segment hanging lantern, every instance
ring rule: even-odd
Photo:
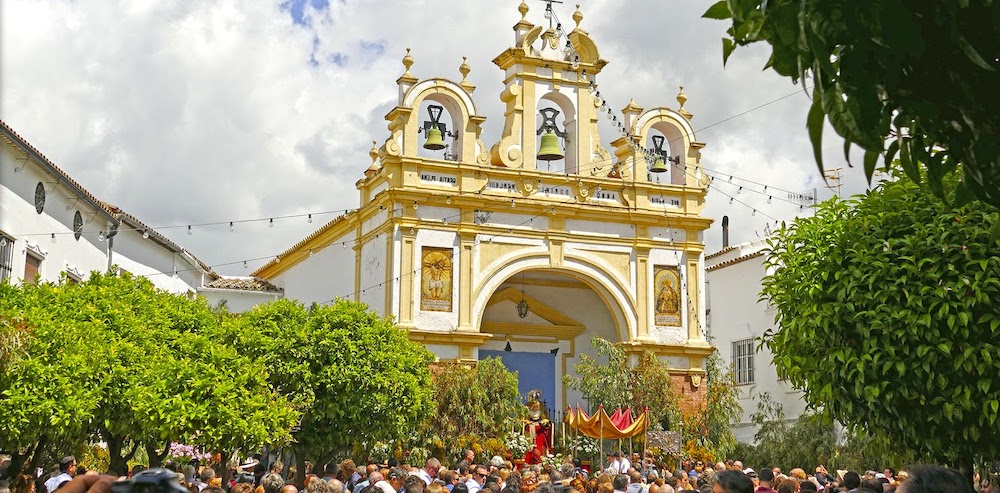
[[[558,128],[555,118],[559,115],[559,111],[553,108],[544,108],[538,111],[542,114],[543,121],[535,135],[542,135],[537,158],[543,161],[551,161],[563,159],[565,155],[559,143],[559,137],[565,138],[567,134]]]

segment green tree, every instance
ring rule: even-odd
[[[365,304],[340,299],[332,305],[306,309],[300,302],[279,300],[254,309],[225,323],[221,337],[226,337],[239,352],[261,362],[268,371],[271,386],[298,406],[302,413],[300,425],[293,435],[299,471],[303,471],[308,458],[316,464],[324,464],[337,455],[349,453],[354,442],[373,442],[402,438],[433,410],[429,364],[434,358],[422,345],[409,340],[405,331],[399,329],[390,321],[368,310]]]
[[[701,430],[699,437],[700,445],[716,458],[725,457],[735,449],[737,440],[732,431],[732,423],[737,422],[742,414],[742,409],[739,404],[739,390],[736,386],[733,375],[716,350],[706,360],[706,376],[707,384],[704,413],[695,414],[693,422],[697,425],[697,430]]]
[[[904,170],[915,183],[922,181],[918,163],[926,165],[928,184],[938,197],[945,197],[945,177],[954,174],[962,175],[957,197],[960,202],[973,195],[994,206],[1000,206],[1000,102],[994,95],[1000,84],[1000,3],[991,0],[939,1],[872,0],[863,2],[819,0],[722,0],[709,8],[704,17],[732,20],[727,37],[723,39],[723,63],[737,46],[763,41],[771,45],[772,53],[767,65],[779,74],[812,85],[813,102],[806,121],[818,166],[823,169],[821,145],[824,116],[845,142],[845,157],[853,144],[864,149],[864,170],[870,181],[880,154],[888,166],[898,153]]]
[[[997,210],[982,204],[949,206],[903,176],[897,181],[885,182],[867,195],[845,201],[831,200],[820,205],[813,217],[800,219],[774,234],[767,265],[775,271],[763,281],[763,295],[776,307],[779,330],[765,334],[764,342],[774,355],[774,362],[796,388],[803,389],[807,403],[852,429],[860,427],[889,438],[898,450],[925,451],[933,459],[958,465],[970,474],[974,455],[995,456],[1000,450],[1000,424],[997,419],[1000,406],[1000,345],[1000,243],[990,232],[1000,221]]]
[[[204,301],[157,290],[147,279],[126,274],[120,276],[94,273],[87,281],[77,284],[5,287],[4,300],[20,300],[15,313],[33,332],[25,357],[3,376],[3,408],[18,410],[24,405],[34,405],[48,422],[38,423],[31,413],[17,414],[11,422],[21,427],[3,435],[19,440],[21,450],[26,442],[59,441],[60,451],[97,437],[108,444],[110,468],[121,473],[137,449],[144,448],[154,465],[160,462],[170,441],[193,443],[209,449],[228,449],[239,446],[252,447],[284,441],[298,416],[285,398],[270,389],[264,367],[207,336],[217,323]],[[57,406],[68,397],[77,404],[64,410]],[[74,364],[63,374],[62,366]]]
[[[101,390],[107,379],[98,370],[104,351],[103,335],[95,324],[62,321],[62,309],[56,301],[60,287],[52,284],[28,284],[18,288],[5,281],[0,283],[0,335],[5,352],[0,375],[0,453],[11,454],[11,464],[5,475],[12,477],[23,470],[32,470],[40,465],[54,443],[79,441],[87,437],[88,429],[85,425],[93,415],[101,397]]]
[[[486,358],[473,365],[441,365],[434,375],[433,385],[436,402],[435,412],[424,423],[433,441],[441,440],[445,447],[445,452],[451,454],[457,450],[447,448],[449,438],[464,436],[475,436],[482,440],[489,438],[503,438],[510,432],[512,420],[525,416],[525,410],[518,387],[518,375],[506,369],[499,358]]]

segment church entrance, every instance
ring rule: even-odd
[[[500,358],[507,370],[518,372],[518,387],[523,400],[529,391],[536,389],[541,391],[549,408],[553,406],[552,397],[556,395],[556,387],[555,383],[556,373],[555,369],[558,356],[548,352],[539,353],[533,352],[522,352],[487,350],[480,350],[479,355],[480,360],[490,357]]]
[[[550,410],[561,411],[568,405],[588,406],[579,393],[564,386],[564,375],[574,375],[573,370],[584,354],[596,358],[590,341],[597,336],[617,343],[621,340],[615,318],[605,299],[583,275],[558,269],[538,268],[520,272],[508,278],[495,289],[485,307],[480,324],[480,332],[493,334],[493,338],[478,348],[478,358],[499,357],[508,370],[518,372],[519,388],[522,398],[526,399],[529,392],[536,389],[541,391],[541,399]]]

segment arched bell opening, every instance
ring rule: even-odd
[[[686,142],[685,135],[674,125],[667,121],[660,121],[653,124],[647,133],[645,145],[652,155],[647,158],[649,178],[652,182],[668,184],[682,185],[686,184]]]
[[[577,135],[577,111],[571,100],[564,94],[555,91],[544,94],[538,101],[538,110],[536,130],[537,145],[536,166],[539,170],[570,174],[576,174],[578,166],[578,153],[576,149]]]
[[[574,366],[580,362],[582,356],[598,357],[590,342],[595,336],[614,342],[621,342],[618,317],[620,309],[609,294],[593,279],[585,275],[561,269],[543,268],[529,268],[508,276],[490,295],[481,315],[480,332],[493,334],[492,338],[478,349],[478,358],[497,357],[511,370],[519,372],[519,389],[524,396],[531,389],[540,389],[550,409],[561,409],[568,405],[579,404],[586,408],[587,404],[579,393],[565,387],[562,380],[565,375],[575,375]]]
[[[455,102],[451,98],[441,94],[430,94],[421,101],[417,115],[419,142],[417,155],[421,157],[454,161],[462,160],[462,137],[465,124],[461,117],[462,113]]]

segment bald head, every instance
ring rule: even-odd
[[[379,466],[375,464],[369,464],[366,468],[366,474],[369,475],[379,470]]]
[[[376,483],[384,480],[384,478],[383,474],[379,471],[374,471],[369,475],[369,479],[370,483],[369,484],[373,485]]]
[[[298,489],[294,485],[288,484],[290,485],[286,485],[281,488],[280,493],[298,493]]]

